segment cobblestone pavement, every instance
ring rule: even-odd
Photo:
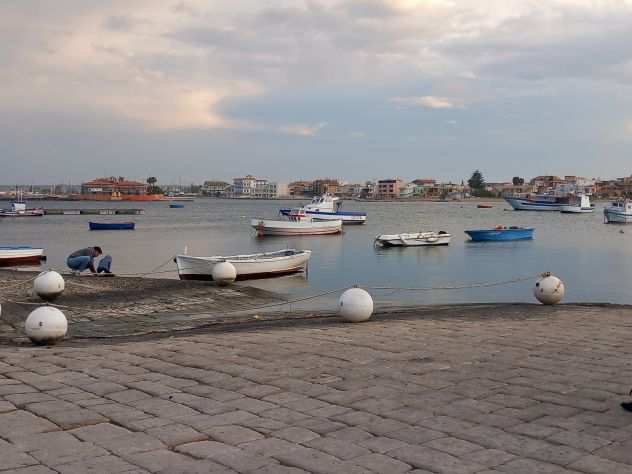
[[[0,347],[0,469],[18,473],[154,472],[223,473],[482,473],[632,473],[632,415],[619,408],[632,384],[631,345],[632,311],[631,307],[589,306],[482,305],[470,307],[437,308],[382,316],[363,324],[304,323],[296,327],[261,327],[107,345],[87,343],[46,348]]]

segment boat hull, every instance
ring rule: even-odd
[[[550,203],[541,201],[531,201],[527,199],[519,198],[504,198],[513,208],[515,210],[542,211],[559,211],[564,204],[553,202]]]
[[[0,217],[40,217],[44,216],[45,212],[43,209],[29,209],[24,211],[20,211],[0,210]]]
[[[342,223],[340,220],[315,222],[311,221],[279,221],[260,219],[253,219],[250,224],[257,232],[258,236],[290,236],[313,235],[325,235],[342,233]]]
[[[44,249],[40,248],[22,247],[0,247],[0,267],[5,267],[9,266],[34,264],[37,265],[46,260],[44,254]]]
[[[105,223],[89,222],[89,228],[91,231],[106,230],[135,230],[135,223],[131,222],[117,223]]]
[[[604,218],[606,223],[610,223],[627,224],[632,223],[632,214],[627,213],[619,211],[612,210],[607,208],[608,209],[604,209]]]
[[[213,281],[212,273],[214,266],[221,262],[228,261],[236,268],[237,280],[257,279],[275,277],[304,271],[312,251],[285,250],[277,252],[239,256],[215,257],[195,257],[183,255],[176,256],[176,262],[180,279],[185,280],[198,280]]]
[[[344,211],[332,212],[312,211],[305,209],[304,213],[315,221],[326,221],[341,220],[344,225],[358,225],[366,223],[367,214],[362,212]],[[287,216],[293,211],[290,209],[286,208],[279,211],[283,215]]]
[[[451,234],[439,234],[432,232],[428,232],[424,233],[416,233],[387,235],[380,235],[376,237],[375,242],[380,245],[387,247],[399,247],[422,246],[444,246],[449,245],[451,238]]]
[[[476,242],[485,241],[505,241],[528,240],[533,238],[534,229],[529,228],[527,229],[500,229],[478,230],[470,230],[465,232],[471,239],[471,240]]]
[[[592,207],[588,208],[577,206],[567,205],[563,205],[565,206],[561,206],[560,211],[561,213],[574,214],[585,214],[594,212],[594,209]]]

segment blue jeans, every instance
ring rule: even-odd
[[[101,272],[109,273],[112,261],[112,257],[109,255],[105,255],[107,256],[102,257],[97,267],[97,273],[103,273]]]
[[[93,258],[86,256],[80,256],[76,257],[68,257],[67,261],[67,265],[71,270],[75,270],[81,272],[87,270],[90,265],[93,259]]]

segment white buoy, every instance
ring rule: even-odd
[[[68,327],[67,320],[63,312],[58,309],[51,306],[42,306],[31,312],[27,318],[25,324],[25,330],[26,334],[32,342],[39,345],[48,344],[54,344],[65,337]]]
[[[62,276],[57,271],[46,271],[39,274],[34,281],[34,292],[41,298],[47,301],[51,301],[53,300],[62,294],[65,288],[65,282]]]
[[[235,282],[237,274],[234,265],[229,262],[225,261],[217,264],[213,267],[212,274],[213,279],[218,285],[223,286],[229,285],[229,284]]]
[[[565,295],[565,287],[563,282],[557,277],[548,273],[544,273],[536,283],[534,289],[534,295],[538,301],[545,305],[553,305],[559,303]]]
[[[359,288],[352,288],[345,291],[341,296],[339,300],[339,311],[342,318],[349,322],[359,322],[366,321],[371,317],[373,310],[373,301],[371,295],[363,289]]]

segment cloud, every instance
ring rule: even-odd
[[[321,122],[315,125],[297,124],[291,124],[279,127],[279,131],[286,134],[302,136],[308,137],[312,137],[318,135],[322,129],[328,125],[327,122]]]
[[[420,107],[434,109],[450,109],[458,106],[450,99],[444,97],[428,96],[412,97],[396,97],[389,99],[393,102],[402,106],[413,107]]]

